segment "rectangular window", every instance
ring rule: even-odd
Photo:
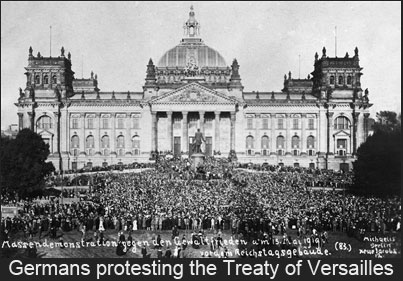
[[[122,118],[118,118],[118,122],[117,127],[119,129],[124,129],[124,119]]]
[[[268,119],[267,118],[263,118],[262,121],[262,128],[264,129],[268,129],[269,125]]]
[[[73,118],[72,121],[72,128],[74,129],[78,129],[79,128],[78,123],[79,123],[77,118]]]
[[[108,129],[109,127],[109,119],[105,118],[103,118],[102,121],[102,128],[104,129]]]
[[[280,119],[282,118],[278,119],[278,129],[284,129],[284,119]]]
[[[299,129],[299,120],[297,119],[293,119],[293,129]]]
[[[93,120],[94,122],[93,118],[88,118],[87,121],[87,128],[89,129],[93,129],[94,128],[94,124]]]
[[[253,119],[252,118],[248,118],[247,121],[247,129],[253,129]]]
[[[310,130],[314,130],[314,119],[308,119],[308,129]]]

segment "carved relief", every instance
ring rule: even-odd
[[[217,97],[204,93],[194,89],[192,89],[177,95],[175,95],[168,99],[168,101],[179,102],[216,102],[218,101]]]

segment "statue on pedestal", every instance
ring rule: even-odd
[[[202,141],[203,142],[205,142],[205,140],[202,133],[201,134],[200,129],[197,129],[197,132],[195,134],[193,145],[194,146],[193,153],[202,153],[201,148]]]

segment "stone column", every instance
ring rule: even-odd
[[[187,153],[189,149],[188,140],[189,139],[188,132],[188,113],[187,111],[183,111],[182,113],[183,119],[183,152]]]
[[[98,113],[95,114],[94,123],[94,134],[93,132],[94,138],[94,147],[95,153],[100,152],[102,155],[101,148],[101,136],[102,138],[100,116],[102,116]]]
[[[110,145],[110,153],[115,152],[116,152],[116,142],[115,121],[116,120],[115,117],[116,116],[115,114],[111,114],[111,128]],[[111,164],[113,163],[112,156],[111,158]]]
[[[235,152],[235,129],[236,113],[234,112],[230,112],[230,123],[231,127],[230,128],[230,150],[234,150]]]
[[[167,114],[167,123],[168,127],[167,129],[168,139],[167,137],[168,142],[168,146],[169,150],[173,152],[173,147],[172,143],[173,137],[173,131],[172,114],[173,114],[172,111],[168,111]]]
[[[327,139],[327,154],[329,155],[333,155],[334,153],[334,147],[333,128],[333,123],[332,121],[334,113],[332,112],[327,112],[327,119],[328,127],[327,125],[328,130]]]
[[[270,148],[271,153],[277,154],[276,153],[276,121],[275,114],[271,114],[271,150]]]
[[[86,153],[86,149],[85,145],[86,143],[85,138],[86,140],[85,129],[85,118],[86,118],[85,114],[80,114],[80,127],[79,132],[80,130],[79,136],[80,150],[80,154],[84,152]]]
[[[360,113],[357,119],[357,144],[356,148],[360,147],[360,146],[364,141],[364,115]]]
[[[69,114],[66,106],[60,109],[61,113],[61,116],[60,121],[61,127],[60,134],[61,152],[66,154],[69,150],[69,146],[70,140],[69,136],[70,122]],[[63,169],[68,169],[68,167],[64,165]]]
[[[18,127],[19,131],[23,129],[23,123],[24,125],[23,118],[23,113],[18,113]]]
[[[260,129],[261,129],[262,125],[261,115],[260,114],[256,114],[255,117],[255,135],[254,148],[253,148],[256,155],[256,152],[258,152],[260,156],[261,154],[261,137],[259,133]]]
[[[218,111],[213,112],[215,113],[215,146],[214,150],[216,151],[220,151],[220,112]]]
[[[355,156],[357,149],[358,138],[357,133],[357,124],[360,113],[358,112],[353,112],[353,147],[352,152]]]
[[[30,127],[29,127],[32,131],[36,132],[35,128],[34,119],[35,115],[34,112],[27,112],[29,117]]]
[[[205,112],[203,111],[199,111],[199,116],[200,126],[200,130],[204,137],[204,116]]]
[[[132,152],[132,139],[133,135],[131,133],[131,117],[130,113],[126,113],[125,116],[125,123],[124,121],[126,128],[126,134],[127,138],[125,141],[125,156],[127,152]]]
[[[326,111],[324,107],[322,105],[319,110],[319,124],[318,128],[319,132],[319,143],[318,150],[320,153],[320,155],[324,155],[326,152],[326,146],[327,142],[326,138],[327,134],[327,122]]]
[[[59,119],[60,113],[58,112],[53,112],[54,116],[54,123],[53,121],[55,136],[54,140],[53,149],[54,153],[59,153],[60,149],[60,132]]]
[[[151,135],[152,151],[157,151],[157,116],[157,112],[151,112],[152,121],[151,124],[152,126],[151,131]]]
[[[285,146],[285,154],[290,153],[293,148],[292,148],[290,132],[290,114],[286,114],[285,124],[286,128]]]
[[[364,142],[366,141],[368,136],[369,130],[369,119],[368,119],[370,115],[370,113],[364,113]]]
[[[306,114],[302,114],[301,117],[301,149],[301,153],[306,153],[306,120]]]

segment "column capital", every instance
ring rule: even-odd
[[[334,113],[335,112],[327,112],[326,114],[328,118],[329,118],[333,117]]]
[[[187,111],[182,111],[182,115],[185,116],[187,116],[189,112]]]
[[[214,111],[215,116],[217,116],[218,114],[218,116],[222,113],[219,111]]]
[[[172,117],[173,112],[172,111],[168,111],[166,112],[167,116]]]
[[[301,114],[301,118],[306,118],[307,116],[307,114],[303,113],[305,114]]]
[[[23,113],[18,113],[16,114],[20,117],[23,117]]]
[[[364,118],[369,118],[370,114],[371,113],[365,113],[363,114]]]

